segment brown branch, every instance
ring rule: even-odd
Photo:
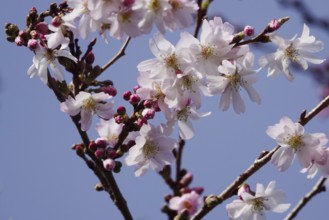
[[[113,176],[112,172],[107,171],[103,166],[102,161],[97,158],[88,148],[90,140],[86,132],[81,130],[80,122],[80,116],[78,115],[76,116],[71,116],[71,118],[76,127],[84,145],[84,151],[92,160],[95,166],[92,165],[91,161],[81,154],[79,156],[86,162],[87,166],[91,169],[101,182],[104,188],[104,190],[108,192],[110,196],[114,203],[120,211],[123,217],[127,220],[133,220],[132,216],[125,200],[118,186],[114,177]],[[48,71],[48,84],[49,88],[53,91],[56,96],[59,102],[63,102],[63,95],[57,88],[57,82],[52,78]]]
[[[216,196],[212,196],[211,200],[211,204],[204,204],[201,208],[190,220],[199,220],[207,214],[214,208],[221,203],[232,196],[237,192],[239,186],[268,162],[270,161],[271,157],[274,153],[274,152],[280,148],[280,146],[277,146],[269,152],[263,155],[258,159],[247,169],[232,182],[222,193]],[[311,110],[307,116],[305,111],[301,114],[301,118],[299,122],[304,126],[312,119],[323,109],[329,105],[329,96],[325,97],[316,107]]]
[[[180,137],[179,136],[178,148],[176,154],[176,180],[175,184],[174,193],[175,196],[179,196],[180,195],[180,191],[179,193],[181,186],[180,181],[182,176],[181,173],[181,168],[182,156],[183,150],[185,143],[185,141]]]
[[[116,55],[107,63],[102,67],[99,74],[101,74],[103,72],[114,63],[120,58],[125,55],[125,50],[128,45],[130,40],[131,40],[131,37],[128,37]]]
[[[213,0],[208,0],[208,2],[200,0],[197,0],[197,3],[199,7],[197,14],[196,23],[194,33],[193,35],[196,39],[198,35],[198,34],[202,24],[203,19],[206,17],[208,9],[210,4]]]
[[[291,220],[297,216],[297,215],[301,210],[313,197],[322,192],[325,192],[326,190],[326,186],[325,188],[324,184],[327,179],[328,178],[322,177],[321,177],[317,183],[314,186],[309,193],[308,193],[302,198],[301,199],[291,212],[286,216],[285,220]]]

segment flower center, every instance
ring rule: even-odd
[[[161,10],[161,5],[158,0],[151,0],[148,7],[150,11],[151,10],[154,11],[156,13]]]
[[[166,65],[171,68],[175,70],[175,72],[179,71],[179,66],[177,58],[175,54],[173,52],[173,54],[165,58]]]
[[[51,49],[47,49],[45,54],[46,60],[47,58],[48,63],[51,63],[55,60],[56,56],[56,51],[55,51]]]
[[[285,49],[284,53],[285,55],[285,56],[294,61],[296,61],[297,60],[299,55],[298,50],[294,47],[292,43]]]
[[[184,208],[188,210],[191,209],[192,206],[190,202],[188,201],[184,201],[183,204],[182,204]]]
[[[304,142],[302,140],[302,135],[297,135],[290,137],[288,141],[286,142],[295,152],[299,150],[300,150],[300,148],[304,146]]]
[[[188,75],[186,75],[181,78],[181,83],[180,83],[183,89],[188,90],[192,91],[190,92],[196,92],[194,91],[193,90],[193,85],[196,81],[197,80],[192,77],[193,76]]]
[[[177,119],[182,121],[187,122],[188,118],[191,113],[190,111],[190,107],[188,106],[186,107],[181,110],[177,110]]]
[[[172,8],[174,11],[180,9],[178,8],[182,8],[181,7],[180,3],[176,0],[169,0],[169,4],[173,7]]]
[[[243,80],[240,74],[239,75],[236,69],[236,73],[232,75],[226,75],[225,77],[230,80],[230,84],[235,90],[239,90],[240,86],[245,84],[246,82],[247,81]]]
[[[118,16],[120,22],[130,22],[130,18],[132,14],[131,11],[132,10],[127,10],[129,11],[124,11],[119,14],[119,18]]]
[[[89,98],[85,100],[84,99],[83,106],[87,111],[93,112],[95,108],[96,104],[96,103],[91,97]]]
[[[201,54],[204,59],[206,59],[210,58],[213,54],[213,48],[212,48],[208,46],[202,46],[201,44]]]
[[[142,149],[142,151],[144,155],[145,159],[149,159],[154,157],[158,152],[159,150],[157,146],[154,142],[150,140],[146,140],[146,141]]]
[[[248,202],[251,206],[252,204],[252,210],[255,212],[262,213],[263,210],[266,210],[266,205],[265,207],[264,200],[266,199],[262,198],[254,198],[256,199],[249,200]]]

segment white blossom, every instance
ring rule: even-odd
[[[320,64],[326,59],[320,59],[316,58],[313,54],[322,50],[324,46],[323,42],[316,40],[314,36],[310,35],[310,31],[307,25],[304,24],[302,36],[297,38],[296,34],[291,40],[287,40],[279,36],[274,34],[269,36],[272,42],[279,47],[275,53],[269,54],[260,58],[259,62],[262,67],[268,67],[268,76],[272,76],[276,75],[281,72],[283,72],[287,79],[291,81],[294,77],[290,70],[290,65],[292,61],[298,64],[305,70],[308,68],[308,62],[315,64]]]
[[[262,184],[257,184],[256,189],[255,196],[246,191],[241,193],[240,196],[241,199],[232,201],[232,203],[226,205],[227,212],[230,219],[245,220],[266,220],[265,211],[272,211],[277,213],[281,213],[286,211],[291,205],[287,203],[283,203],[285,198],[285,193],[282,191],[275,191],[274,189],[276,184],[275,181],[271,181],[266,188],[266,190]]]
[[[174,158],[172,151],[174,149],[176,142],[174,139],[169,137],[165,135],[166,131],[165,131],[163,126],[154,127],[153,125],[149,124],[144,124],[140,129],[139,134],[140,135],[136,137],[135,142],[136,144],[129,149],[128,156],[124,160],[125,164],[128,166],[136,165],[135,172],[135,176],[140,176],[144,174],[148,169],[150,167],[157,172],[161,171],[165,165],[169,164]]]
[[[321,164],[325,164],[328,158],[328,154],[324,146],[329,141],[324,133],[315,133],[311,134],[305,133],[304,128],[300,123],[294,123],[289,117],[283,117],[278,124],[272,125],[274,126],[269,126],[266,132],[271,138],[275,139],[280,147],[273,155],[271,159],[272,163],[281,171],[284,171],[290,167],[292,163],[295,156],[296,155],[300,163],[303,168],[307,168],[311,167],[313,163]]]
[[[60,106],[60,110],[72,116],[74,116],[80,113],[81,118],[80,122],[81,126],[81,130],[86,131],[90,128],[92,120],[92,115],[97,114],[101,119],[109,120],[113,116],[113,112],[112,108],[113,104],[112,102],[103,102],[106,100],[111,98],[111,96],[103,92],[93,94],[87,93],[89,92],[80,91],[73,99],[70,95],[66,101],[61,103]]]

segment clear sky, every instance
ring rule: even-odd
[[[59,104],[52,93],[38,78],[29,79],[26,73],[32,62],[32,54],[27,48],[20,48],[7,42],[2,31],[0,45],[1,56],[0,69],[0,138],[1,142],[0,165],[0,220],[67,220],[89,220],[122,219],[106,193],[94,191],[97,179],[80,158],[70,149],[72,144],[81,142],[70,118],[59,110]],[[274,148],[275,142],[265,134],[266,127],[277,123],[282,116],[289,116],[295,121],[304,109],[311,110],[319,101],[319,85],[306,73],[298,72],[293,82],[288,82],[282,75],[275,78],[266,78],[266,71],[261,71],[257,76],[259,80],[254,86],[262,97],[261,105],[254,104],[244,95],[246,111],[243,115],[236,115],[231,108],[226,112],[221,112],[218,108],[219,96],[205,99],[201,111],[212,111],[212,115],[194,123],[196,135],[193,139],[187,142],[183,158],[183,166],[195,175],[192,186],[203,186],[205,190],[204,195],[218,194],[228,186],[238,175],[249,166],[262,150]],[[277,6],[276,1],[248,0],[215,0],[210,12],[220,14],[232,24],[248,24],[254,26],[257,33],[272,19],[291,15],[291,20],[278,32],[283,36],[289,38],[296,34],[300,35],[302,31],[302,20],[298,14]],[[149,170],[146,175],[138,178],[134,176],[132,167],[124,167],[120,174],[115,175],[135,219],[140,220],[167,219],[160,211],[164,195],[170,192],[168,188],[157,174]],[[149,35],[132,40],[127,49],[127,55],[106,72],[104,77],[114,80],[119,95],[114,102],[122,104],[121,95],[123,91],[132,89],[136,82],[137,70],[135,65],[146,59],[153,58],[148,47]],[[294,206],[301,196],[310,190],[317,181],[319,176],[312,180],[307,180],[305,175],[299,173],[300,166],[296,160],[288,171],[281,173],[271,164],[266,165],[262,170],[247,181],[254,189],[257,182],[266,185],[272,180],[277,180],[277,187],[286,191],[288,201]],[[41,11],[47,8],[50,2],[33,0],[26,1],[12,0],[2,2],[0,22],[3,27],[6,22],[11,22],[23,27],[26,14],[33,5]],[[309,203],[297,219],[305,220],[310,219],[324,220],[328,218],[329,198],[328,193],[322,193]],[[98,45],[95,49],[96,63],[102,65],[116,53],[120,43],[112,38],[108,46],[99,38]],[[305,127],[307,132],[323,132],[329,135],[329,119],[317,117]],[[318,16],[327,16],[327,3],[323,0],[314,0],[310,6]],[[311,33],[324,42],[327,49],[317,55],[324,58],[328,55],[329,36],[311,27]],[[209,214],[205,219],[227,219],[224,204]],[[286,215],[268,214],[268,219],[281,219]],[[178,32],[166,35],[176,44]],[[91,138],[98,138],[93,127],[89,133]],[[275,51],[275,47],[268,47],[267,52]],[[256,52],[256,61],[260,54]]]

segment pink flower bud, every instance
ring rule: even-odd
[[[180,183],[180,184],[184,186],[187,186],[192,182],[193,178],[193,174],[188,172],[189,173],[187,173],[181,178]]]
[[[153,109],[144,109],[142,113],[142,114],[145,118],[146,119],[153,119],[155,114],[155,110]]]
[[[134,4],[135,0],[122,0],[122,3],[124,7],[130,7]]]
[[[97,138],[95,141],[96,146],[97,144],[97,148],[101,148],[105,149],[108,145],[108,142],[104,139],[102,138]]]
[[[145,108],[151,108],[153,104],[154,103],[150,100],[145,100],[143,104]]]
[[[36,29],[40,34],[44,34],[45,35],[49,33],[48,24],[45,22],[40,22],[36,24]]]
[[[136,85],[133,89],[134,93],[138,92],[137,91],[140,87],[141,86]]]
[[[130,99],[131,93],[130,91],[125,91],[123,94],[123,99],[127,101]]]
[[[58,27],[62,24],[62,20],[61,17],[57,16],[56,16],[52,19],[51,23],[54,27]]]
[[[39,48],[39,44],[38,40],[34,39],[30,39],[28,42],[27,47],[33,51],[34,51]]]
[[[109,158],[105,160],[104,159],[103,164],[104,168],[109,171],[113,171],[116,165],[115,161],[112,159]]]
[[[116,158],[117,156],[116,150],[115,150],[111,148],[110,147],[107,151],[107,156],[112,159]]]
[[[25,42],[24,38],[20,37],[22,36],[18,36],[15,38],[15,42],[17,46],[22,46]]]
[[[247,36],[251,36],[254,35],[254,28],[252,26],[246,25],[248,26],[245,26],[244,30],[244,34]]]
[[[159,106],[157,100],[155,103],[154,101],[153,107],[156,112],[160,112],[161,110]]]
[[[281,25],[280,26],[280,22],[276,19],[273,19],[273,21],[272,19],[268,25],[267,24],[268,32],[272,32],[279,29]]]
[[[116,123],[119,124],[123,123],[124,122],[124,118],[120,115],[119,115],[114,118]]]
[[[85,59],[86,63],[88,64],[92,64],[94,62],[95,58],[95,56],[93,52],[91,50],[87,55]]]
[[[242,195],[241,197],[242,193],[251,193],[250,186],[248,184],[244,183],[243,183],[239,189],[237,194],[241,200],[243,200]]]
[[[116,96],[117,92],[116,88],[114,86],[110,85],[111,86],[103,87],[102,90],[103,92],[112,96]]]
[[[99,148],[94,152],[96,153],[94,153],[97,158],[99,159],[104,157],[104,152],[105,152],[103,148]]]
[[[140,97],[136,94],[132,94],[129,99],[129,103],[134,104],[138,104],[140,100]]]
[[[123,115],[126,113],[126,108],[123,106],[118,106],[117,111],[118,114],[122,116]]]

